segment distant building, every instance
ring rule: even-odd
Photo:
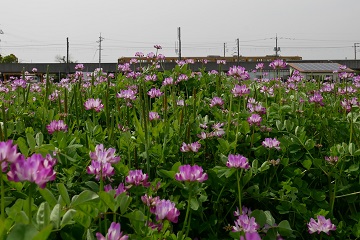
[[[306,79],[309,80],[318,78],[325,79],[337,79],[338,73],[338,71],[346,72],[350,72],[354,73],[355,71],[349,68],[344,69],[340,71],[341,64],[337,63],[329,62],[292,62],[288,63],[291,76],[295,69],[296,70]]]

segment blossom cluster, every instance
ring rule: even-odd
[[[18,182],[28,181],[29,182],[35,183],[41,188],[45,188],[47,182],[55,180],[56,174],[53,168],[56,163],[56,159],[55,159],[48,154],[45,158],[40,154],[34,154],[26,158],[21,154],[17,150],[17,145],[13,144],[12,140],[9,140],[5,142],[0,142],[0,155],[1,171],[7,173],[8,180]],[[8,167],[10,163],[10,171]]]
[[[96,175],[96,179],[99,180],[100,178],[105,179],[106,177],[109,178],[115,173],[114,169],[111,165],[120,161],[120,157],[119,156],[115,156],[115,149],[111,148],[107,149],[104,148],[103,144],[100,144],[95,147],[95,152],[90,152],[91,164],[91,165],[87,167],[87,173]]]

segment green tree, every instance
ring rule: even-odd
[[[9,54],[9,55],[2,57],[0,54],[0,63],[18,63],[18,58],[13,54]]]

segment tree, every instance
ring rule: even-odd
[[[61,63],[66,63],[66,56],[62,56],[59,54],[55,56],[55,61]],[[75,63],[78,62],[71,59],[72,58],[70,55],[69,59],[69,63]]]
[[[13,54],[12,54],[2,57],[0,54],[0,63],[18,63],[18,58]]]

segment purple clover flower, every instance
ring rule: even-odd
[[[120,223],[118,223],[112,222],[105,237],[99,232],[96,233],[97,240],[128,240],[128,235],[123,235],[123,232],[121,232],[121,227]]]
[[[56,174],[53,170],[53,167],[57,161],[48,154],[45,159],[41,154],[34,154],[26,159],[23,155],[10,165],[10,170],[7,174],[9,181],[21,182],[25,181],[32,182],[36,183],[40,188],[45,188],[48,181],[52,181],[56,179]]]
[[[239,80],[248,80],[250,77],[249,73],[246,71],[244,67],[238,66],[233,66],[232,68],[231,66],[227,74]]]
[[[115,190],[115,196],[113,197],[116,197],[122,193],[126,192],[127,190],[124,184],[125,183],[121,183],[118,185],[119,186],[114,188],[109,184],[105,186],[104,187],[104,191],[107,192],[112,191],[110,190]]]
[[[195,142],[188,144],[187,145],[184,141],[180,149],[181,152],[198,152],[199,148],[200,150],[201,144],[199,142]]]
[[[269,64],[269,66],[273,68],[273,69],[277,69],[284,68],[287,66],[287,63],[281,59],[275,59],[274,61]]]
[[[160,119],[160,115],[156,112],[149,112],[149,121],[152,121]]]
[[[333,224],[332,224],[330,219],[325,219],[325,217],[320,215],[316,217],[318,221],[316,221],[312,218],[311,218],[309,223],[307,224],[309,233],[312,234],[316,232],[319,234],[322,232],[327,233],[325,234],[329,235],[329,231],[334,231],[336,230],[336,226]]]
[[[260,126],[262,119],[260,116],[261,115],[256,114],[252,114],[247,120],[250,126],[255,125]]]
[[[104,144],[100,144],[95,146],[95,152],[90,152],[90,157],[92,160],[104,163],[108,163],[112,164],[116,163],[120,161],[120,157],[119,156],[115,156],[115,151],[117,151],[113,148],[105,149],[103,145]]]
[[[162,96],[163,94],[160,89],[152,88],[153,89],[149,90],[147,94],[151,97],[149,98],[154,98]]]
[[[271,139],[273,138],[265,138],[263,142],[262,141],[262,145],[266,148],[270,148],[268,149],[274,148],[278,150],[282,149],[280,147],[280,141],[279,141],[275,138]]]
[[[221,107],[224,105],[224,102],[222,98],[218,97],[214,97],[211,101],[210,103],[210,107],[218,106]]]
[[[192,165],[183,165],[179,167],[179,172],[175,174],[175,179],[178,181],[188,181],[193,182],[197,181],[198,182],[202,182],[208,179],[208,175],[205,173],[203,173],[203,168],[197,165],[190,166]]]
[[[250,93],[250,89],[245,85],[241,85],[241,86],[236,84],[232,90],[231,89],[231,93],[235,96],[233,97],[241,97]]]
[[[6,172],[8,165],[8,163],[12,163],[16,162],[21,158],[21,154],[17,151],[17,145],[13,145],[13,141],[11,140],[9,140],[5,142],[0,142],[0,160],[1,168],[2,172]]]
[[[172,77],[168,77],[167,79],[166,77],[162,83],[163,86],[173,85],[174,83],[174,81]]]
[[[233,226],[233,232],[240,232],[242,231],[246,233],[255,233],[259,227],[259,226],[256,222],[254,217],[249,217],[248,215],[244,214],[243,214],[239,216],[237,220],[235,220],[235,226]]]
[[[148,181],[148,175],[143,173],[142,170],[130,170],[127,177],[125,179],[126,182],[132,185],[133,185],[137,186],[142,185],[145,187],[149,187],[150,185],[150,183]]]
[[[102,104],[100,99],[96,99],[90,98],[89,100],[88,98],[84,104],[86,110],[90,110],[94,109],[96,112],[100,112],[104,107],[104,105]]]
[[[141,196],[141,199],[143,203],[149,207],[150,211],[150,212],[155,214],[156,206],[156,205],[160,200],[159,196],[154,197],[150,196],[149,197],[146,193],[144,196]]]
[[[172,222],[175,223],[179,222],[178,221],[178,216],[180,215],[180,211],[175,207],[175,203],[174,203],[169,200],[168,200],[163,199],[156,202],[155,211],[156,219],[157,221],[165,219],[167,219]]]
[[[91,163],[91,165],[87,167],[87,173],[96,175],[96,180],[100,180],[100,178],[105,179],[106,177],[109,178],[115,174],[115,171],[111,164],[107,162],[103,162],[92,160]]]
[[[136,91],[135,91],[131,89],[127,89],[125,90],[120,90],[120,93],[117,93],[117,98],[122,98],[126,100],[136,100]]]
[[[249,163],[247,158],[241,155],[237,154],[238,155],[229,154],[227,164],[226,162],[226,166],[230,168],[234,168],[249,169],[250,167]]]
[[[51,121],[49,125],[46,126],[47,130],[48,130],[49,134],[52,134],[57,131],[67,132],[68,127],[64,122],[63,120],[54,120],[52,121]]]

